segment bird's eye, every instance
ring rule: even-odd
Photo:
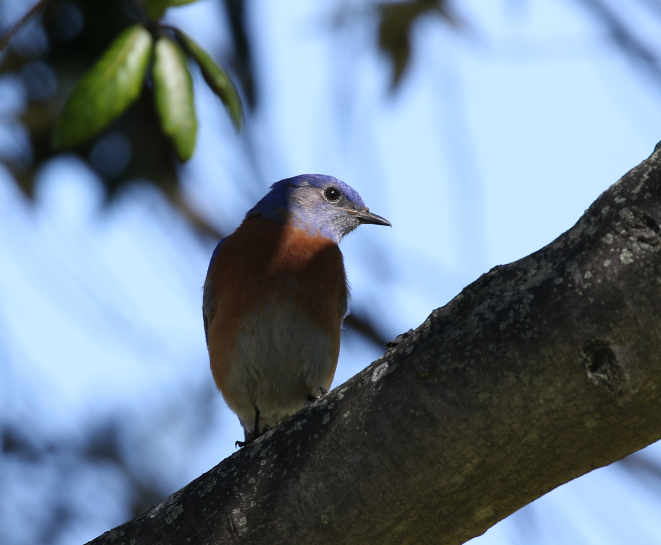
[[[333,186],[329,186],[331,187],[327,187],[324,191],[324,196],[328,201],[332,203],[336,202],[340,199],[341,195],[341,194],[340,190]]]

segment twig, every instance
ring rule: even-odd
[[[4,50],[4,49],[10,40],[18,31],[24,25],[41,10],[45,7],[49,0],[40,0],[29,10],[12,26],[4,34],[0,40],[0,51]]]

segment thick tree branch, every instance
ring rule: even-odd
[[[220,464],[154,508],[91,542],[99,544],[307,543],[459,544],[481,533],[500,520],[550,490],[593,469],[615,461],[661,438],[661,146],[654,154],[605,192],[572,228],[539,252],[508,265],[497,267],[474,282],[445,307],[437,310],[407,339],[343,385]]]

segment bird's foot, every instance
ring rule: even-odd
[[[324,395],[328,393],[328,392],[323,386],[319,386],[318,385],[317,390],[319,394],[318,396],[308,395],[306,402],[306,405],[309,405]]]
[[[248,430],[244,429],[244,441],[236,441],[235,444],[235,448],[242,448],[247,445],[253,442],[253,441],[259,436],[254,433],[254,430]]]
[[[235,444],[235,448],[242,448],[247,445],[253,442],[256,438],[256,437],[252,431],[249,431],[244,434],[245,436],[244,441],[236,441]]]
[[[246,436],[244,441],[235,441],[235,448],[242,448],[247,445],[255,441],[259,437],[268,431],[272,429],[272,427],[266,424],[262,429],[259,434],[255,434],[253,430],[250,430],[244,433]]]
[[[317,386],[317,392],[319,392],[318,396],[309,395],[305,402],[306,405],[309,405],[313,403],[322,396],[325,396],[328,392],[328,390],[322,386]]]

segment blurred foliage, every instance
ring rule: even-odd
[[[102,102],[109,105],[98,120],[78,97],[85,84],[84,75],[93,73],[99,61],[125,29],[143,23],[159,41],[172,37],[199,66],[206,82],[225,104],[234,124],[238,127],[242,116],[241,107],[231,79],[196,42],[176,28],[158,26],[156,21],[168,7],[188,3],[194,0],[40,0],[25,15],[40,14],[28,24],[23,24],[0,58],[0,77],[15,75],[24,92],[26,103],[16,119],[8,124],[17,135],[14,146],[0,151],[0,160],[9,168],[22,192],[30,199],[34,196],[36,175],[44,164],[64,151],[52,146],[58,116],[63,112],[57,139],[61,145],[76,144],[72,152],[99,174],[109,203],[126,186],[137,181],[153,185],[200,232],[217,238],[222,235],[181,196],[177,156],[183,161],[192,154],[195,138],[194,116],[190,113],[192,100],[184,69],[177,72],[184,78],[177,87],[176,77],[165,73],[153,84],[148,78],[136,89],[145,60],[142,56],[129,86],[106,86]],[[392,65],[391,90],[399,88],[411,60],[411,37],[417,23],[424,17],[438,17],[453,29],[464,26],[447,0],[413,0],[409,1],[376,1],[368,4],[377,23],[376,44]],[[249,113],[258,107],[258,94],[252,57],[252,39],[247,30],[246,11],[252,4],[246,0],[218,0],[225,13],[232,48],[224,56],[236,79]],[[633,62],[655,75],[661,84],[661,71],[654,54],[603,0],[576,0],[589,8],[604,25],[612,39]],[[349,18],[357,12],[348,4],[339,4],[337,9]],[[169,108],[169,93],[182,95],[177,107]],[[65,101],[81,78],[81,85],[65,107]],[[83,139],[109,123],[107,128],[89,140]],[[174,82],[176,88],[162,93],[166,82]],[[171,64],[174,70],[183,67],[180,60]],[[155,107],[153,93],[163,95]],[[19,138],[22,128],[27,132],[26,142]],[[0,21],[6,29],[9,21]]]
[[[192,79],[185,54],[175,42],[173,36],[184,45],[190,57],[199,64],[206,82],[226,106],[238,131],[241,125],[241,102],[230,78],[199,45],[178,29],[152,21],[149,25],[154,36],[141,24],[132,25],[119,34],[93,66],[76,85],[56,123],[53,143],[56,148],[72,147],[84,142],[95,135],[126,110],[139,97],[146,75],[150,77],[157,111],[163,133],[168,136],[179,160],[185,162],[192,156],[196,144],[197,126]],[[168,4],[162,0],[147,0],[147,14],[162,17]],[[148,70],[153,57],[153,67]]]
[[[453,26],[458,26],[458,19],[452,15],[447,0],[416,0],[409,2],[384,2],[377,4],[379,22],[378,39],[378,46],[388,58],[392,67],[391,90],[395,90],[401,82],[406,69],[410,61],[411,53],[411,36],[415,23],[422,17],[428,15],[437,15]]]
[[[0,75],[18,74],[27,100],[19,119],[29,133],[29,148],[16,148],[1,159],[9,168],[26,197],[33,198],[35,175],[44,164],[61,152],[53,148],[52,141],[56,119],[74,85],[102,54],[107,46],[126,28],[134,22],[127,10],[121,7],[122,3],[111,0],[85,1],[64,0],[47,2],[40,18],[22,29],[5,50],[0,67]],[[132,115],[125,115],[105,133],[73,152],[93,168],[103,181],[109,199],[131,178],[145,178],[155,180],[168,180],[167,187],[177,182],[171,159],[165,152],[167,146],[156,130],[150,130],[153,116],[146,114],[147,103],[132,108]],[[159,150],[158,161],[153,161],[146,171],[140,168],[138,158],[152,146]],[[151,139],[135,139],[131,136],[137,131],[150,133]]]
[[[183,162],[190,158],[194,150],[196,140],[197,124],[194,107],[192,79],[188,70],[185,55],[178,45],[166,37],[161,37],[156,41],[152,74],[152,78],[155,101],[163,132],[172,140],[177,157]]]
[[[55,127],[53,143],[55,148],[63,148],[75,146],[83,142],[103,129],[137,99],[142,89],[146,71],[151,59],[153,41],[149,32],[140,25],[133,25],[122,32],[112,43],[97,62],[77,84],[66,103]]]
[[[216,411],[217,392],[209,380],[199,384],[180,384],[178,390],[168,397],[168,404],[149,406],[148,420],[140,422],[143,412],[121,409],[113,414],[99,415],[79,425],[77,429],[58,433],[48,427],[48,422],[30,418],[17,419],[7,414],[0,415],[0,457],[4,471],[0,471],[0,488],[5,494],[1,504],[6,510],[0,513],[0,544],[16,543],[18,536],[9,534],[10,521],[16,528],[16,520],[7,520],[12,515],[20,522],[27,520],[34,522],[20,531],[20,543],[39,544],[59,543],[78,526],[84,527],[100,515],[112,519],[113,513],[99,512],[99,507],[112,510],[120,507],[121,515],[127,521],[179,489],[187,464],[185,459],[171,460],[164,459],[163,452],[173,453],[168,444],[174,438],[186,441],[177,447],[181,457],[191,458],[196,447],[217,430]],[[22,495],[10,481],[8,472],[24,478]]]
[[[212,60],[207,52],[203,49],[191,38],[182,31],[173,27],[172,30],[177,40],[187,53],[191,57],[195,59],[207,84],[226,106],[237,130],[240,128],[242,119],[242,106],[240,100],[232,82],[225,71],[219,68],[217,64]]]
[[[144,23],[178,49],[168,36],[174,29],[165,30],[147,21],[139,3],[127,0],[52,0],[40,2],[41,12],[39,17],[22,26],[10,41],[0,60],[0,77],[16,76],[26,98],[25,106],[9,124],[17,135],[16,145],[2,151],[0,159],[10,170],[19,188],[30,199],[34,198],[36,176],[43,165],[63,152],[53,146],[54,135],[61,146],[73,145],[71,152],[92,168],[102,181],[109,203],[128,185],[138,182],[152,185],[201,232],[218,238],[222,235],[189,205],[181,195],[177,156],[184,161],[191,155],[195,140],[195,121],[188,71],[180,56],[174,66],[170,63],[154,85],[142,77],[146,68],[146,39],[137,42],[143,46],[132,74],[127,78],[126,62],[117,69],[117,56],[128,39],[147,35],[137,23]],[[231,80],[196,43],[188,39],[186,44],[191,56],[200,62],[206,80],[227,106],[235,126],[241,122],[241,108]],[[186,94],[180,102],[172,101],[171,93],[181,93],[182,88]],[[18,136],[22,126],[29,137],[23,143]],[[233,56],[232,64],[239,65],[243,56]],[[234,17],[233,24],[243,25],[243,17]],[[243,66],[241,72],[252,73],[252,66]],[[243,28],[231,32],[238,36],[245,35]],[[153,93],[162,97],[155,108]],[[181,103],[188,104],[188,113],[182,113]],[[171,5],[185,3],[180,0],[161,3]],[[188,38],[178,31],[180,41]],[[89,139],[106,124],[106,129]],[[105,78],[105,85],[99,85],[100,78]],[[173,136],[174,147],[167,138]],[[171,73],[178,65],[179,73]],[[56,125],[62,111],[62,120]]]
[[[238,127],[241,121],[241,105],[230,78],[197,43],[178,29],[159,26],[156,22],[169,6],[189,3],[193,0],[43,0],[34,6],[41,9],[40,17],[19,29],[0,61],[0,76],[17,74],[28,100],[15,125],[27,129],[28,141],[4,152],[0,159],[10,170],[23,193],[33,199],[35,178],[41,167],[63,151],[52,145],[74,146],[72,152],[91,167],[100,177],[109,203],[126,186],[137,181],[153,185],[187,218],[196,230],[217,237],[222,235],[181,197],[177,158],[185,161],[194,151],[196,125],[188,71],[170,38],[170,33],[188,55],[199,65],[206,82],[227,107],[234,124]],[[391,61],[393,69],[392,88],[399,86],[411,57],[410,35],[417,19],[433,13],[456,26],[456,18],[450,15],[445,0],[418,0],[410,2],[375,2],[379,20],[378,45]],[[232,51],[227,56],[250,111],[258,107],[250,37],[246,30],[245,12],[250,3],[243,0],[222,0],[232,40]],[[148,68],[151,45],[141,24],[145,24],[156,39],[158,56],[155,60],[151,81],[143,77]]]

